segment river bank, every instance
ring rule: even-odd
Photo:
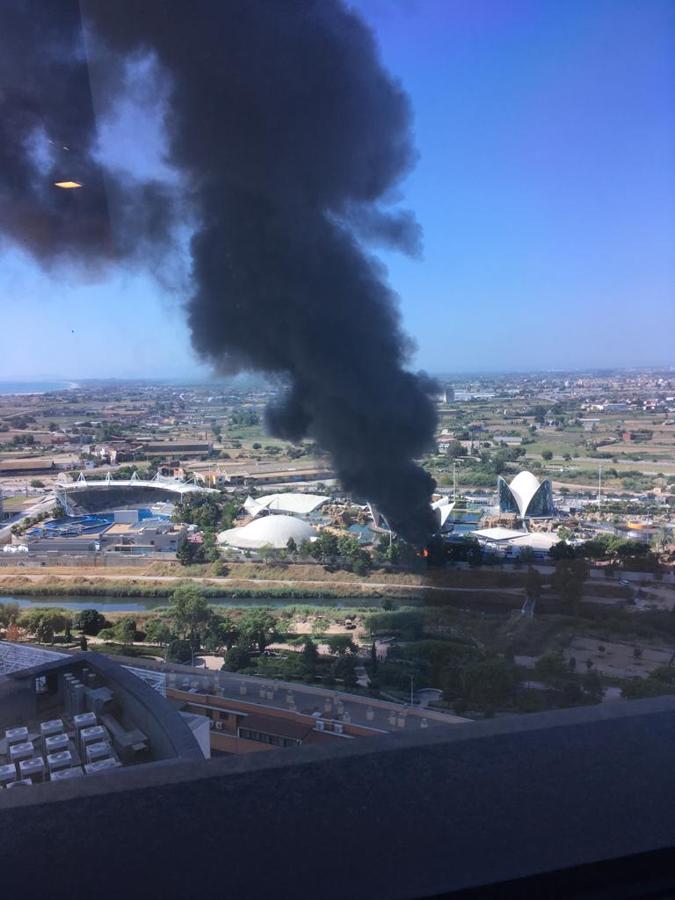
[[[109,595],[96,596],[78,595],[41,595],[36,598],[18,594],[0,594],[0,604],[16,603],[22,610],[50,605],[75,612],[85,609],[95,609],[107,615],[117,613],[148,613],[157,612],[168,607],[168,597],[156,598],[125,598]],[[260,607],[282,609],[291,606],[326,609],[361,609],[376,610],[381,608],[378,601],[361,597],[329,598],[313,595],[302,598],[299,603],[294,603],[292,598],[282,598],[263,594],[248,598],[225,596],[209,596],[209,605],[217,609],[240,609]]]

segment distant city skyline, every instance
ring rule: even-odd
[[[675,87],[675,7],[665,0],[642,4],[609,0],[573,0],[565,5],[527,0],[502,5],[486,0],[427,0],[423,3],[358,0],[353,4],[375,30],[385,63],[411,96],[420,159],[403,187],[402,204],[414,210],[424,230],[424,252],[419,260],[373,250],[388,268],[390,285],[400,295],[403,324],[418,347],[410,365],[432,372],[485,373],[669,366],[675,362],[675,261],[671,244],[675,226],[675,126],[672,115]],[[182,291],[164,291],[149,275],[120,271],[82,283],[64,267],[47,276],[15,248],[3,247],[0,277],[3,316],[0,379],[71,378],[208,378],[210,371],[193,357],[181,306]],[[129,169],[162,173],[160,139],[144,112],[130,105],[115,123],[101,123],[102,156]]]

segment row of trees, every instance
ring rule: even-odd
[[[659,542],[653,546],[644,542],[626,539],[612,534],[603,534],[575,546],[570,545],[566,540],[562,540],[548,551],[552,560],[569,560],[574,559],[598,561],[609,561],[637,571],[656,571],[660,568],[658,555],[665,545],[663,538],[659,538]]]
[[[370,568],[372,560],[369,553],[361,547],[356,537],[350,534],[338,535],[325,531],[320,533],[314,541],[302,541],[298,547],[293,538],[289,539],[286,549],[288,555],[292,558],[299,556],[306,558],[312,558],[325,565],[340,565],[360,575],[366,574]]]

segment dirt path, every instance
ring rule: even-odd
[[[22,572],[19,576],[0,576],[0,589],[6,584],[20,578],[22,582],[47,583],[52,580],[61,584],[65,582],[79,582],[87,585],[103,582],[119,582],[162,584],[179,584],[187,581],[203,585],[222,587],[224,592],[241,587],[258,587],[263,586],[320,589],[325,590],[333,588],[342,590],[348,588],[357,592],[366,592],[370,590],[404,590],[410,592],[441,592],[503,594],[522,594],[522,588],[466,587],[455,587],[419,584],[388,582],[341,581],[337,582],[301,579],[223,578],[200,576],[187,577],[181,576],[95,573],[95,575],[67,574],[50,575],[27,573]]]

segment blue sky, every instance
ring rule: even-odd
[[[400,296],[404,326],[419,347],[414,363],[433,372],[662,364],[675,364],[675,118],[675,5],[669,0],[359,0],[354,4],[376,30],[385,64],[400,79],[412,98],[419,163],[403,186],[403,203],[414,210],[424,229],[424,253],[420,260],[383,253],[391,283]],[[149,278],[121,272],[103,282],[80,283],[61,274],[52,280],[10,250],[0,260],[3,331],[0,378],[61,374],[72,377],[185,375],[197,371],[177,296],[166,297]],[[126,116],[110,133],[113,150],[151,168],[159,148],[148,139],[138,151]]]

